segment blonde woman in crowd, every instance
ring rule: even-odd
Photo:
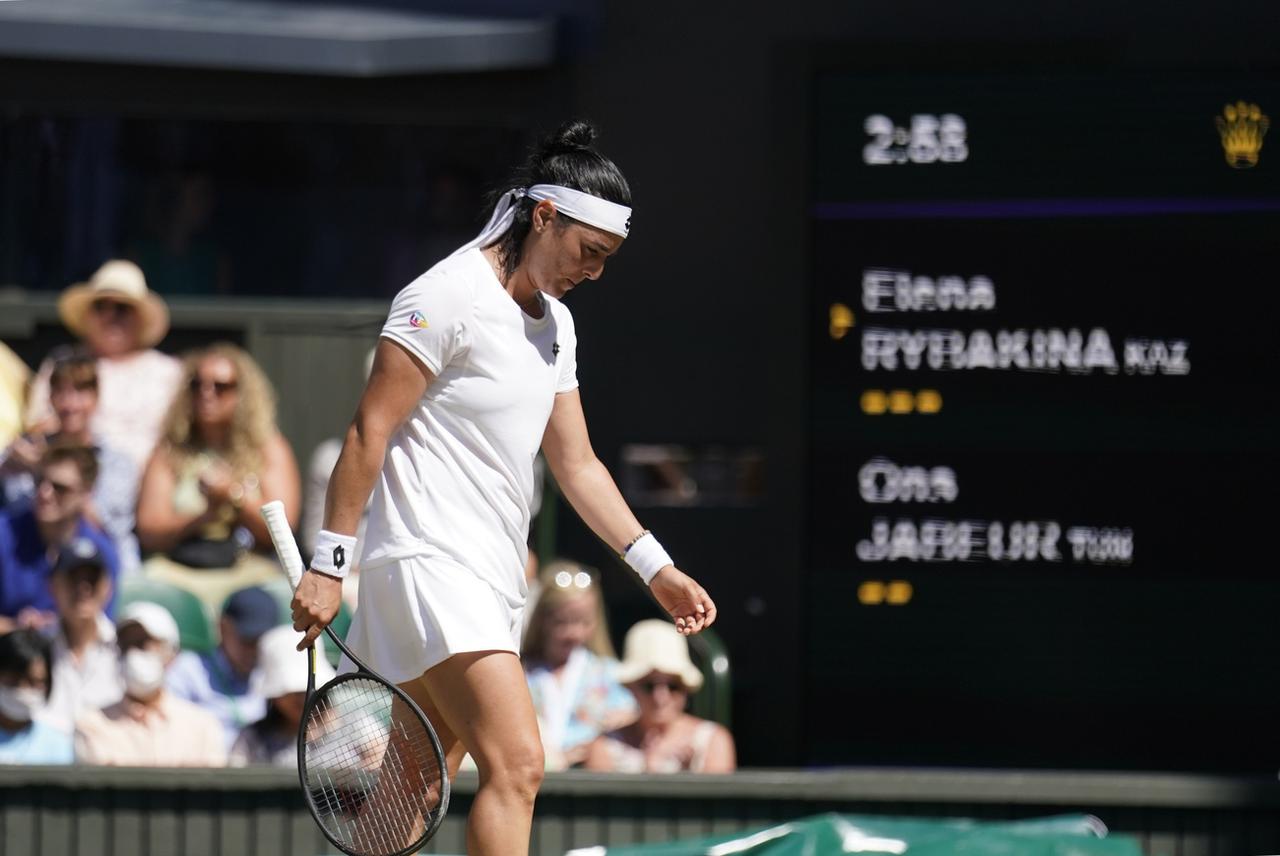
[[[541,575],[541,593],[530,617],[522,648],[522,658],[539,725],[548,769],[565,769],[585,761],[588,747],[597,736],[634,720],[638,712],[634,701],[615,676],[618,663],[610,640],[595,570],[568,561],[558,560],[549,563]]]
[[[690,659],[687,642],[668,621],[656,620],[640,621],[628,631],[624,644],[624,656],[618,675],[635,697],[641,713],[635,722],[598,739],[591,745],[586,762],[587,769],[603,771],[663,773],[667,772],[728,773],[736,768],[735,748],[730,731],[717,723],[685,713],[688,697],[702,686],[703,676]]]
[[[231,591],[269,581],[281,574],[276,563],[258,550],[270,552],[271,541],[258,509],[265,497],[283,500],[291,526],[297,523],[300,501],[300,479],[294,455],[275,423],[275,396],[267,378],[248,354],[233,344],[219,343],[186,356],[183,383],[165,418],[161,439],[145,470],[139,496],[137,527],[143,552],[159,553],[144,564],[146,576],[176,584],[196,593],[216,610]]]

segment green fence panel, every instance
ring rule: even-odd
[[[1182,774],[864,768],[831,771],[750,770],[723,776],[550,773],[539,792],[530,851],[531,856],[822,853],[815,845],[836,834],[847,853],[892,853],[910,829],[897,824],[942,824],[932,845],[916,839],[905,856],[1260,856],[1280,853],[1280,788],[1273,777],[1221,777]],[[161,769],[0,767],[0,856],[331,856],[299,793],[296,769]],[[467,816],[478,784],[476,774],[464,773],[455,781],[451,811],[424,854],[458,854],[464,852]],[[785,832],[744,846],[733,842],[779,827]],[[763,849],[814,841],[813,850]],[[808,824],[825,822],[827,827],[808,832]],[[967,821],[930,821],[929,818],[969,818]]]

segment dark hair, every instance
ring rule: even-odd
[[[18,629],[0,637],[0,673],[26,675],[29,671],[32,663],[40,659],[44,662],[46,675],[46,700],[52,689],[53,666],[52,661],[52,643],[47,637],[33,629]]]
[[[631,193],[627,181],[615,164],[590,145],[598,135],[594,126],[585,121],[571,121],[561,126],[557,131],[543,139],[531,153],[525,163],[511,175],[507,185],[490,194],[487,211],[491,211],[505,193],[513,187],[528,187],[538,184],[554,184],[578,190],[621,205],[631,206]],[[537,202],[525,196],[516,203],[514,220],[510,228],[495,243],[505,278],[510,276],[521,261],[524,243],[532,227],[532,212]],[[568,222],[574,219],[558,213]]]
[[[52,464],[68,460],[75,464],[80,473],[84,490],[91,490],[95,484],[99,471],[99,466],[95,452],[90,447],[70,442],[59,441],[50,445],[41,459],[41,470]]]

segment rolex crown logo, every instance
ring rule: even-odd
[[[1240,101],[1233,105],[1229,103],[1215,120],[1220,136],[1227,163],[1237,169],[1251,168],[1257,164],[1265,135],[1269,127],[1269,119],[1256,104]]]

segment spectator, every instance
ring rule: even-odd
[[[117,626],[117,641],[125,690],[124,699],[104,709],[83,714],[77,721],[75,732],[75,752],[77,761],[90,764],[120,766],[224,766],[227,757],[220,722],[210,713],[167,692],[164,687],[165,671],[178,653],[179,630],[171,614],[158,604],[140,601],[125,606]]]
[[[542,592],[530,618],[522,649],[525,671],[538,720],[548,769],[564,769],[582,763],[594,738],[636,719],[637,705],[615,676],[618,664],[611,645],[595,570],[562,560],[549,562],[542,576]]]
[[[22,626],[45,627],[55,623],[54,599],[48,583],[53,560],[65,546],[73,541],[88,540],[102,556],[113,587],[118,577],[119,567],[116,552],[110,538],[87,520],[86,514],[97,473],[97,459],[89,447],[59,443],[49,448],[42,457],[36,476],[36,491],[33,502],[0,513],[0,633]]]
[[[39,719],[49,697],[52,678],[51,647],[49,640],[34,630],[24,628],[0,637],[0,764],[40,765],[45,764],[69,764],[74,760],[70,735],[53,727]]]
[[[223,342],[189,355],[185,361],[185,380],[165,419],[163,436],[144,473],[139,499],[137,524],[142,550],[162,553],[146,561],[144,574],[191,590],[216,610],[231,591],[279,578],[282,573],[274,560],[252,550],[255,545],[271,552],[271,541],[259,509],[264,497],[283,500],[290,524],[296,526],[300,499],[299,473],[290,447],[275,425],[274,393],[262,372],[247,352]]]
[[[55,564],[49,583],[56,606],[58,618],[52,641],[52,662],[53,688],[43,718],[69,735],[79,714],[118,702],[123,694],[123,683],[119,673],[115,627],[104,613],[113,591],[106,558],[91,539],[78,539],[65,548]]]
[[[163,416],[176,391],[182,372],[177,360],[154,349],[169,329],[169,313],[164,300],[148,289],[142,271],[130,261],[114,260],[104,263],[88,282],[66,288],[59,300],[59,314],[65,326],[83,341],[97,361],[100,399],[93,421],[93,432],[106,443],[127,455],[140,472],[157,440]],[[53,364],[47,359],[38,373],[29,399],[27,425],[39,425],[51,418],[49,380]]]
[[[165,680],[168,690],[177,697],[196,704],[215,715],[222,723],[226,747],[230,748],[244,727],[261,719],[267,711],[266,700],[254,690],[253,676],[259,662],[259,643],[264,634],[280,623],[280,608],[272,595],[261,587],[249,587],[233,593],[224,604],[219,622],[220,643],[213,652],[202,654],[190,651],[181,653],[170,668]]]
[[[695,717],[684,712],[688,696],[702,685],[703,677],[690,660],[686,641],[668,620],[646,620],[636,624],[628,631],[624,645],[624,657],[618,676],[634,694],[640,710],[639,718],[632,724],[599,738],[591,745],[586,764],[587,769],[622,772],[672,772],[729,773],[736,767],[733,739],[727,729],[717,723]]]
[[[114,540],[120,560],[121,573],[127,575],[137,569],[139,561],[137,542],[133,531],[138,477],[137,469],[126,455],[114,449],[92,433],[90,426],[98,401],[97,361],[83,351],[68,350],[51,358],[50,397],[57,424],[52,433],[36,432],[18,438],[0,458],[0,475],[7,504],[11,504],[31,497],[35,490],[33,475],[42,454],[49,446],[60,442],[87,446],[94,450],[99,467],[91,502],[86,514]]]
[[[5,448],[21,433],[28,381],[31,373],[26,363],[0,341],[0,449]]]
[[[268,700],[265,716],[242,730],[230,752],[230,765],[269,764],[293,767],[297,762],[296,748],[307,686],[307,654],[296,650],[303,635],[288,626],[279,626],[265,633],[259,643],[259,669],[255,676],[255,687],[258,694]],[[335,675],[324,654],[323,639],[316,639],[316,686],[320,686]]]

